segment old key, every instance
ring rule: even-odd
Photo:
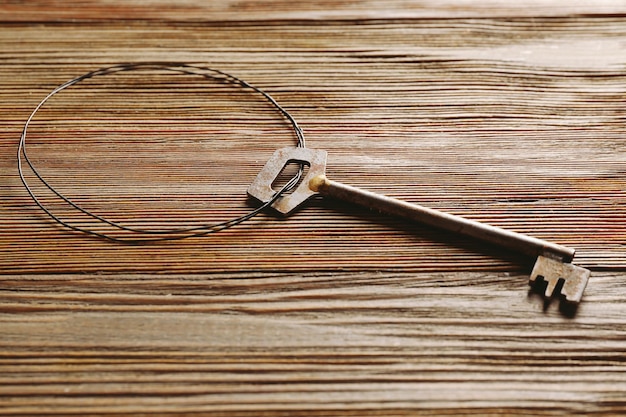
[[[590,270],[571,264],[576,250],[564,246],[461,217],[361,189],[328,179],[325,175],[327,151],[309,149],[301,147],[289,147],[277,150],[263,168],[248,189],[249,195],[263,202],[269,202],[277,192],[271,187],[287,164],[295,163],[307,166],[308,171],[298,186],[289,194],[283,195],[273,203],[272,207],[282,214],[287,215],[312,196],[319,195],[331,197],[358,204],[365,207],[412,220],[431,226],[474,238],[496,245],[502,246],[529,256],[536,257],[536,262],[530,276],[530,284],[533,285],[540,277],[547,282],[545,297],[553,297],[556,287],[561,286],[561,294],[572,304],[580,301],[590,275]]]

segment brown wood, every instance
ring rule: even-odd
[[[520,3],[494,2],[211,2],[84,1],[71,8],[48,1],[0,4],[0,273],[0,414],[251,415],[617,415],[626,413],[626,160],[624,112],[626,20],[623,2],[569,5],[537,0]],[[328,175],[334,179],[577,248],[576,263],[592,269],[590,285],[577,312],[562,308],[528,292],[527,277],[532,260],[331,200],[316,200],[286,220],[264,213],[250,222],[209,237],[143,246],[122,245],[74,234],[51,223],[28,197],[18,178],[15,153],[21,128],[33,108],[52,88],[81,73],[114,63],[149,60],[190,62],[226,70],[269,92],[297,118],[311,147],[329,150]],[[33,161],[56,187],[90,209],[131,226],[168,227],[212,223],[246,213],[255,205],[245,197],[246,188],[275,148],[295,143],[292,131],[271,107],[254,93],[195,77],[143,71],[91,79],[55,97],[38,113],[29,132],[28,149]],[[88,221],[52,200],[29,173],[29,181],[55,212],[72,221]]]
[[[135,0],[131,2],[120,0],[83,0],[79,3],[70,5],[49,1],[27,2],[10,2],[0,5],[0,17],[5,21],[16,22],[48,21],[105,20],[115,19],[193,21],[200,22],[291,20],[364,20],[368,19],[381,20],[417,18],[501,17],[505,18],[525,16],[536,17],[578,15],[617,15],[626,11],[626,6],[621,0],[604,0],[593,2],[558,2],[547,0],[529,0],[525,2],[505,2],[501,0],[485,0],[478,2],[463,0],[435,1],[429,0],[416,2],[408,0],[315,1],[309,2],[295,2],[283,0],[266,0],[262,2],[234,0],[208,1],[197,1],[185,0],[174,2],[163,0]]]

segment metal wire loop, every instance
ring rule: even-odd
[[[148,63],[130,63],[115,65],[98,69],[76,77],[58,86],[39,102],[26,121],[20,137],[17,153],[18,172],[22,183],[33,201],[41,209],[55,222],[74,231],[116,242],[132,244],[177,240],[208,235],[234,226],[250,219],[271,205],[283,194],[297,185],[303,174],[303,167],[277,192],[272,199],[242,216],[226,221],[214,224],[163,230],[152,230],[126,226],[120,223],[109,220],[104,217],[84,208],[60,192],[46,180],[28,156],[26,141],[28,129],[35,115],[51,97],[62,91],[87,79],[125,71],[142,70],[162,70],[182,74],[201,76],[208,79],[224,82],[252,90],[259,94],[273,106],[290,124],[295,133],[298,147],[305,147],[304,134],[293,116],[279,104],[271,95],[241,79],[217,69],[183,63],[146,62]],[[120,237],[107,232],[98,231],[71,223],[63,219],[53,212],[37,196],[28,182],[24,173],[23,160],[40,183],[71,208],[90,217],[96,221],[123,232],[133,235],[133,237]]]

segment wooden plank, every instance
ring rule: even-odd
[[[0,415],[386,415],[620,415],[626,412],[624,281],[626,262],[626,158],[623,102],[626,31],[623,2],[566,3],[537,0],[519,4],[494,1],[400,2],[186,2],[90,0],[68,6],[49,1],[0,4],[0,277]],[[246,225],[213,236],[166,244],[126,246],[74,234],[53,225],[29,199],[16,174],[16,142],[28,114],[53,87],[85,71],[120,62],[158,60],[197,63],[232,72],[273,94],[297,119],[306,132],[308,146],[329,150],[328,175],[336,179],[578,248],[577,262],[594,270],[579,310],[545,302],[526,285],[530,260],[333,201],[316,200],[288,220],[265,213]],[[284,121],[264,101],[246,91],[194,77],[144,72],[92,79],[54,98],[37,116],[29,134],[29,154],[48,179],[82,205],[130,225],[168,227],[219,221],[248,211],[255,205],[244,197],[246,187],[275,148],[295,143]],[[37,184],[35,188],[65,220],[87,221],[51,199]]]
[[[310,146],[329,150],[329,176],[342,181],[576,247],[578,263],[594,268],[623,268],[626,264],[626,205],[624,201],[626,161],[623,146],[622,90],[626,78],[619,68],[626,58],[617,45],[626,41],[624,19],[508,20],[333,25],[313,28],[297,25],[214,27],[163,26],[158,29],[122,24],[36,27],[25,26],[0,32],[7,60],[2,70],[2,153],[0,164],[3,181],[0,269],[4,272],[172,271],[185,272],[256,270],[374,270],[383,269],[520,271],[530,264],[460,239],[333,202],[316,202],[285,222],[265,215],[238,229],[207,238],[147,247],[126,247],[69,233],[49,222],[28,198],[16,176],[15,146],[21,127],[32,108],[53,87],[74,76],[102,65],[136,59],[202,61],[240,76],[272,93],[302,124]],[[293,134],[268,104],[249,93],[198,78],[144,72],[94,79],[59,95],[40,113],[30,131],[29,146],[34,161],[61,190],[99,213],[130,224],[163,227],[210,223],[240,215],[254,207],[245,197],[245,189],[274,149],[294,143]],[[83,220],[58,205],[51,206],[69,220]],[[195,45],[206,45],[208,49],[198,55]],[[492,38],[507,33],[495,47]]]
[[[276,20],[310,20],[315,21],[369,19],[446,18],[531,16],[535,17],[585,15],[616,15],[626,13],[626,5],[621,0],[568,1],[530,0],[522,3],[487,0],[481,2],[462,0],[434,1],[387,0],[383,2],[375,0],[347,1],[317,1],[296,3],[283,0],[272,0],[260,2],[235,0],[201,1],[134,0],[130,2],[121,0],[84,0],[69,7],[65,3],[49,2],[6,2],[0,5],[0,20],[13,22],[99,20],[125,19],[171,21],[253,21]]]
[[[454,414],[473,415],[519,414],[568,415],[591,412],[597,415],[618,415],[626,412],[626,365],[624,361],[626,329],[626,300],[622,288],[626,274],[597,273],[575,317],[562,316],[554,303],[545,309],[539,297],[525,295],[526,276],[482,273],[415,274],[309,273],[303,274],[151,275],[0,275],[0,329],[0,408],[2,414],[98,415],[103,414],[204,412],[211,415],[257,415],[261,413],[301,415],[353,414],[364,415]]]

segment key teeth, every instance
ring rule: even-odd
[[[590,275],[590,270],[568,263],[564,263],[560,261],[539,255],[529,279],[531,285],[535,283],[538,277],[542,277],[547,283],[545,294],[547,298],[553,297],[555,290],[561,280],[563,283],[560,293],[565,296],[567,301],[573,303],[578,303],[581,299]]]
[[[550,298],[553,297],[555,289],[563,279],[559,276],[555,276],[557,277],[550,277],[550,279],[546,279],[546,277],[542,277],[546,280],[547,284],[544,296],[545,295],[546,298]]]

